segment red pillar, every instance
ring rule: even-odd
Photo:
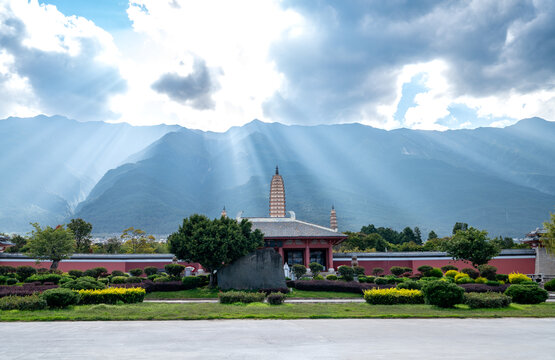
[[[306,240],[305,249],[304,259],[304,263],[305,267],[308,267],[309,262],[310,258],[309,241],[310,240]]]
[[[328,272],[330,268],[334,268],[333,261],[333,251],[332,246],[329,246],[327,250],[328,256],[327,270]]]
[[[284,256],[284,251],[282,247],[279,247],[278,250],[278,252],[282,258],[282,262],[284,262],[285,261]]]

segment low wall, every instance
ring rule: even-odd
[[[443,252],[398,252],[396,253],[338,253],[334,254],[334,266],[336,270],[339,265],[344,265],[351,266],[351,261],[353,256],[357,256],[358,265],[365,268],[367,274],[371,274],[373,268],[378,267],[384,269],[386,274],[390,274],[389,269],[394,266],[411,267],[413,272],[417,272],[417,268],[423,265],[428,265],[439,268],[450,264],[455,266],[460,269],[472,266],[468,263],[461,261],[455,261]],[[512,249],[510,250],[504,250],[496,257],[489,262],[490,265],[497,267],[498,273],[507,274],[513,272],[518,272],[526,274],[535,274],[536,253],[534,249]]]

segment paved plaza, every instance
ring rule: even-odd
[[[528,319],[507,318],[503,319],[376,319],[308,320],[231,320],[175,321],[95,322],[56,322],[0,323],[2,342],[0,349],[0,359],[218,359],[258,359],[269,358],[300,359],[463,359],[552,359],[555,352],[555,319]]]

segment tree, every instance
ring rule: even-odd
[[[415,242],[417,244],[422,244],[422,239],[421,232],[418,226],[414,228]]]
[[[392,245],[388,243],[377,233],[365,234],[361,232],[359,233],[355,233],[347,232],[348,238],[344,241],[343,241],[339,247],[340,251],[370,252],[373,251],[384,251]]]
[[[34,229],[28,242],[28,249],[26,253],[30,256],[39,259],[51,260],[52,264],[50,269],[57,269],[59,262],[73,254],[75,247],[75,241],[73,233],[70,229],[66,229],[63,225],[59,225],[55,228],[48,226],[43,229],[36,223],[31,223]]]
[[[263,246],[263,235],[258,229],[254,231],[251,230],[252,225],[247,219],[243,219],[240,223],[233,219],[222,217],[218,219],[210,220],[205,215],[194,214],[184,220],[179,229],[168,237],[168,246],[171,253],[175,254],[178,258],[188,262],[200,263],[210,274],[210,286],[216,286],[215,271],[258,248]]]
[[[92,230],[92,224],[87,222],[80,218],[71,220],[67,227],[69,229],[73,232],[75,238],[76,244],[76,251],[82,253],[90,253],[91,241],[90,235]]]
[[[6,252],[11,253],[15,253],[24,252],[26,251],[27,239],[24,237],[20,235],[13,235],[10,240],[10,241],[15,245],[8,248],[7,248]]]
[[[541,236],[541,241],[547,252],[555,256],[555,212],[550,215],[550,221],[546,222],[543,224],[547,232]]]
[[[452,233],[454,236],[458,230],[466,231],[468,228],[468,223],[456,222],[453,228]]]
[[[467,230],[457,230],[456,234],[445,245],[445,249],[450,256],[455,260],[462,260],[470,262],[475,267],[485,264],[494,257],[499,254],[499,248],[487,238],[487,231],[481,231],[470,226]]]
[[[415,242],[416,244],[416,238],[415,234],[411,228],[409,227],[405,227],[402,232],[401,235],[401,243],[410,242]]]
[[[146,232],[140,229],[136,229],[133,227],[124,230],[120,237],[123,243],[122,248],[125,253],[140,254],[150,254],[154,253],[157,247],[155,237],[151,235],[146,235]]]
[[[433,230],[429,232],[428,236],[428,240],[435,239],[439,238],[438,237],[436,233]]]
[[[116,237],[112,237],[112,238],[107,239],[104,243],[102,247],[104,251],[103,252],[110,254],[116,254],[120,252],[121,250],[122,244],[121,240]]]
[[[435,237],[437,238],[428,239],[423,246],[423,250],[426,251],[445,251],[445,245],[451,238],[449,237],[439,238]]]

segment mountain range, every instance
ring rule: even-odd
[[[167,234],[176,230],[183,218],[195,212],[217,217],[224,205],[230,217],[242,211],[243,216],[268,216],[269,183],[277,165],[285,183],[287,209],[295,212],[298,219],[329,226],[329,212],[333,203],[337,211],[340,231],[355,231],[370,223],[397,229],[418,226],[425,232],[434,229],[439,235],[447,235],[456,221],[466,222],[475,227],[488,230],[492,235],[519,236],[541,225],[555,205],[555,123],[538,118],[525,119],[505,128],[480,128],[471,130],[427,131],[402,129],[386,131],[359,124],[292,126],[255,120],[241,127],[234,127],[223,133],[205,132],[167,125],[144,127],[98,122],[79,122],[60,117],[40,117],[26,119],[12,118],[0,121],[0,136],[5,139],[0,167],[5,172],[0,179],[0,231],[19,232],[28,230],[28,223],[57,224],[77,216],[91,222],[95,233],[118,233],[130,225],[155,234]]]

